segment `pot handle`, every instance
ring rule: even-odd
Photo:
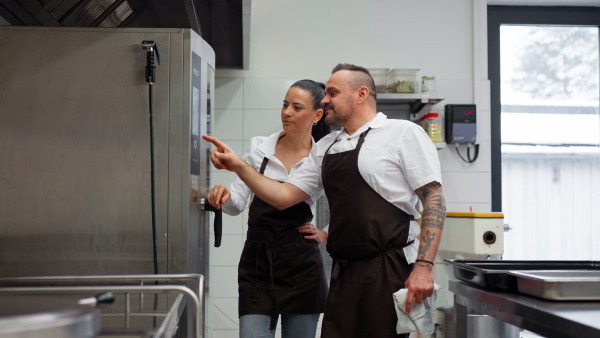
[[[104,292],[106,293],[101,293],[93,297],[92,297],[81,299],[77,302],[81,305],[87,305],[93,307],[102,307],[107,306],[113,304],[115,300],[115,295],[111,292]]]

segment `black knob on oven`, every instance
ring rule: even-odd
[[[495,233],[491,231],[486,231],[483,236],[483,240],[486,244],[491,245],[495,243],[496,241],[496,235]]]
[[[214,247],[220,247],[222,238],[222,210],[214,207],[203,198],[200,202],[201,204],[202,210],[207,211],[212,211],[215,213],[214,224],[215,242]]]

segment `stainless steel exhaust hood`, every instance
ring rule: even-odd
[[[15,26],[83,27],[123,28],[191,28],[213,47],[217,56],[216,66],[227,68],[247,68],[248,63],[250,0],[0,0],[0,17]]]

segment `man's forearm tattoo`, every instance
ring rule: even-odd
[[[423,258],[425,257],[425,253],[430,249],[436,235],[437,234],[433,232],[428,230],[427,232],[426,230],[426,234],[425,238],[421,238],[421,244],[419,248],[418,257],[419,258]]]
[[[443,220],[445,219],[446,211],[445,202],[443,197],[441,193],[439,193],[434,195],[429,198],[428,208],[424,209],[423,220],[423,226],[431,226],[441,228],[443,224]]]
[[[424,209],[422,223],[422,227],[442,228],[446,213],[445,201],[439,183],[433,182],[420,188],[416,192],[423,202],[424,200]]]

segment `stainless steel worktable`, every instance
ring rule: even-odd
[[[589,337],[600,338],[600,301],[549,301],[512,292],[490,291],[461,281],[449,280],[449,290],[454,293],[454,297],[456,317],[456,337],[467,337],[467,307],[481,314],[489,315],[500,320],[546,337],[575,337],[580,338]]]

